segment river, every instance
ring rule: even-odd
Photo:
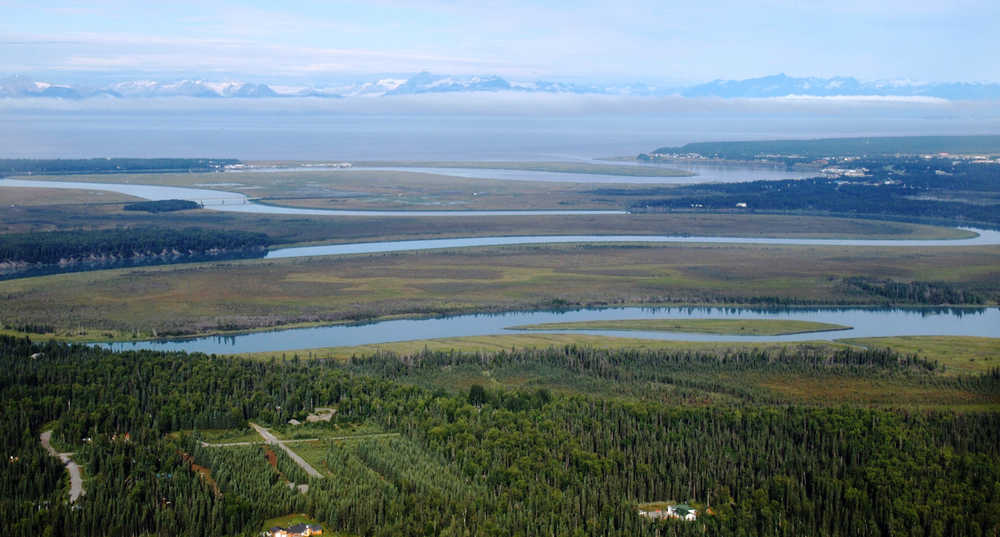
[[[134,350],[141,349],[231,354],[374,344],[424,339],[521,333],[533,334],[566,332],[556,330],[534,331],[509,330],[513,326],[554,322],[644,319],[768,319],[812,321],[850,326],[849,330],[774,336],[740,336],[669,332],[639,331],[576,330],[570,333],[652,339],[718,342],[746,342],[805,341],[863,337],[937,335],[996,337],[1000,321],[1000,308],[814,308],[758,309],[706,307],[676,308],[629,308],[567,310],[465,315],[439,318],[394,320],[365,324],[351,324],[257,332],[235,335],[133,342],[119,342],[99,344],[117,350]]]

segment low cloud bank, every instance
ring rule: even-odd
[[[355,97],[336,99],[313,97],[269,99],[203,99],[183,97],[142,98],[132,99],[100,98],[69,100],[45,98],[0,99],[0,112],[30,111],[49,112],[94,112],[121,113],[173,111],[195,113],[302,113],[418,115],[464,114],[532,116],[578,116],[613,114],[699,115],[820,114],[858,114],[864,116],[874,113],[893,115],[986,113],[990,116],[1000,116],[1000,101],[952,101],[931,97],[893,96],[831,96],[823,97],[796,95],[773,98],[694,98],[674,96],[656,97],[560,94],[529,94],[518,92],[478,92],[381,97]]]

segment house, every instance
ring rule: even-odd
[[[697,518],[697,511],[686,504],[669,505],[667,509],[647,510],[639,509],[639,515],[654,520],[671,518],[672,519],[679,519],[687,521],[695,521]]]
[[[270,537],[308,537],[316,535],[322,535],[323,531],[322,526],[300,523],[287,528],[279,527],[272,527],[264,534]]]

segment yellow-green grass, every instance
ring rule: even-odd
[[[808,321],[765,319],[637,319],[630,320],[588,321],[534,324],[508,327],[519,330],[607,330],[677,332],[732,335],[773,336],[851,329],[843,325]]]
[[[735,304],[764,298],[822,304],[880,304],[881,298],[863,296],[842,283],[839,277],[858,276],[906,281],[936,268],[963,266],[959,279],[945,273],[937,280],[995,291],[1000,277],[1000,247],[899,248],[664,244],[656,245],[534,245],[274,260],[254,260],[109,270],[0,281],[0,323],[49,325],[60,331],[91,336],[108,332],[146,337],[268,328],[300,323],[327,323],[408,315],[448,314],[549,308],[556,304],[589,306]]]
[[[871,348],[886,347],[903,354],[916,354],[924,358],[937,361],[946,367],[945,374],[980,374],[995,368],[1000,368],[1000,338],[956,336],[900,336],[896,337],[868,338],[857,338],[843,339],[838,341]]]
[[[326,463],[326,456],[329,450],[329,442],[324,440],[317,440],[313,441],[306,441],[287,444],[290,449],[305,460],[311,466],[327,476],[331,476],[331,470]]]
[[[604,349],[662,350],[689,350],[710,353],[718,353],[742,349],[774,349],[803,347],[833,349],[843,348],[847,345],[824,341],[806,342],[769,342],[763,343],[697,342],[614,337],[584,334],[512,334],[429,339],[366,345],[320,348],[290,351],[244,353],[236,355],[257,360],[286,359],[296,356],[303,358],[316,358],[345,360],[353,356],[365,356],[388,351],[402,356],[415,354],[424,351],[495,352],[504,350],[557,347],[574,345]]]
[[[869,406],[919,408],[947,408],[966,411],[1000,411],[1000,394],[984,394],[954,386],[928,385],[904,378],[874,378],[854,376],[765,374],[748,373],[744,376],[746,382],[771,391],[790,402],[807,404],[826,405],[847,404]]]

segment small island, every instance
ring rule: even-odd
[[[767,319],[638,319],[634,320],[616,320],[546,323],[509,327],[510,330],[598,330],[645,331],[699,333],[722,335],[773,336],[844,330],[848,330],[852,327],[842,325],[807,321]]]

